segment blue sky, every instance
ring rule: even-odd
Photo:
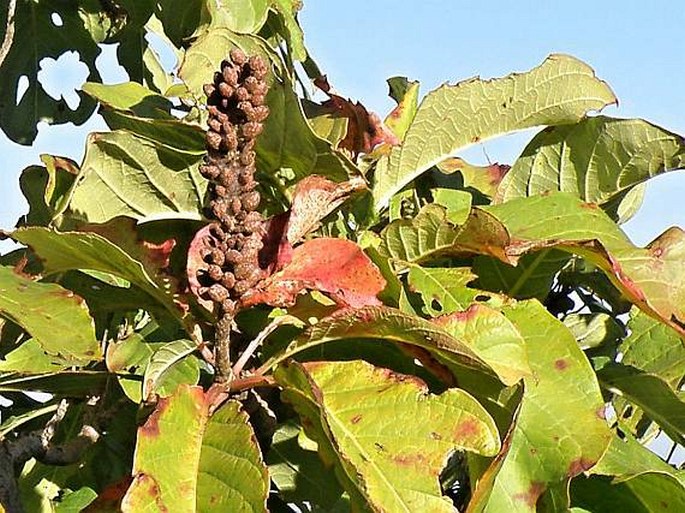
[[[605,114],[622,117],[641,117],[677,133],[685,134],[685,88],[682,83],[685,66],[685,39],[677,36],[685,23],[685,11],[680,0],[646,2],[634,0],[594,2],[583,0],[573,2],[489,1],[464,3],[452,0],[430,0],[415,2],[349,0],[341,3],[307,0],[300,17],[308,47],[339,93],[360,101],[383,116],[392,108],[385,81],[390,76],[401,75],[420,80],[423,94],[446,81],[453,82],[477,75],[487,78],[505,75],[513,71],[525,71],[541,63],[548,54],[558,52],[573,54],[593,66],[600,77],[609,83],[619,98],[620,107],[605,110]],[[0,153],[4,163],[0,181],[0,227],[8,229],[26,208],[18,188],[17,177],[25,166],[39,162],[39,153],[61,154],[81,161],[86,133],[105,127],[96,116],[84,126],[43,127],[32,149],[15,145],[0,134]],[[625,228],[636,243],[645,244],[670,225],[685,226],[685,209],[680,206],[685,193],[685,170],[652,180],[642,210]],[[485,162],[487,156],[494,161],[511,164],[525,143],[535,130],[486,142],[464,153],[469,160]],[[49,91],[67,93],[86,76],[73,67],[73,58],[71,67],[55,67],[47,72]],[[101,70],[106,80],[121,81],[126,77],[105,65]]]

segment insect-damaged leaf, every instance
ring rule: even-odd
[[[284,399],[291,402],[303,419],[308,433],[319,445],[319,452],[324,461],[333,462],[338,476],[354,502],[361,500],[366,501],[373,511],[402,512],[424,511],[439,512],[453,512],[452,502],[442,497],[438,484],[438,477],[450,454],[457,450],[465,450],[484,455],[493,455],[500,447],[498,432],[493,420],[479,403],[465,392],[452,388],[437,396],[428,393],[426,385],[417,378],[374,367],[363,361],[321,362],[280,366],[274,376],[284,388]],[[388,424],[390,411],[395,421]]]
[[[155,410],[139,429],[133,467],[134,480],[122,503],[122,511],[130,513],[144,511],[189,513],[217,511],[243,511],[266,512],[266,499],[268,492],[268,475],[246,414],[241,409],[240,403],[231,400],[210,416],[209,409],[213,398],[200,388],[181,385],[173,396],[159,401]]]
[[[542,125],[553,125],[577,122],[589,111],[598,110],[616,101],[614,94],[604,82],[596,78],[592,69],[584,63],[570,56],[556,54],[549,57],[539,66],[531,71],[491,80],[471,79],[452,85],[446,84],[428,94],[422,101],[401,145],[393,150],[390,155],[380,160],[376,169],[373,193],[377,209],[385,208],[392,196],[425,171],[461,149],[488,138],[511,131]]]
[[[0,267],[0,316],[8,318],[23,328],[33,337],[33,341],[58,364],[79,365],[103,358],[100,346],[95,336],[94,325],[84,300],[68,290],[56,284],[34,282],[29,278],[19,274],[11,267]]]
[[[568,499],[566,489],[570,479],[593,466],[603,454],[610,440],[610,434],[604,419],[604,405],[594,372],[570,332],[536,301],[525,301],[512,306],[506,306],[501,310],[516,327],[525,340],[532,376],[524,378],[524,391],[518,413],[503,444],[503,448],[477,484],[467,511],[471,513],[513,511],[534,513],[540,496],[546,492],[554,495],[555,503],[568,506]]]

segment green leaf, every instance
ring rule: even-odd
[[[82,365],[102,358],[102,353],[95,335],[93,323],[83,299],[56,284],[35,282],[30,279],[15,272],[13,268],[0,267],[0,315],[10,319],[28,332],[43,351],[51,355],[57,362],[69,365]]]
[[[622,338],[625,332],[624,328],[611,316],[605,313],[584,313],[582,314],[570,314],[564,317],[563,322],[575,337],[580,347],[584,349],[599,347],[605,344],[613,344]]]
[[[624,192],[652,177],[665,172],[685,167],[685,142],[682,137],[639,119],[614,119],[603,116],[598,116],[585,119],[576,124],[551,128],[542,131],[530,142],[498,188],[495,202],[505,202],[517,197],[530,196],[552,191],[563,191],[571,193],[588,202],[604,204]]]
[[[671,439],[685,445],[685,402],[679,399],[674,390],[664,381],[659,377],[622,364],[611,364],[604,367],[597,373],[603,387],[612,392],[624,397],[631,402],[638,406],[653,420],[658,424]]]
[[[279,15],[282,21],[285,30],[282,36],[286,41],[292,59],[301,62],[308,58],[307,52],[304,43],[304,34],[297,20],[297,13],[303,4],[298,0],[273,0],[273,7]]]
[[[116,374],[120,385],[128,397],[134,402],[139,403],[144,400],[152,400],[154,392],[161,397],[172,395],[180,384],[196,385],[199,378],[199,363],[194,356],[186,357],[189,353],[179,357],[177,351],[187,346],[188,341],[182,340],[167,343],[161,342],[150,342],[140,333],[134,333],[123,339],[108,345],[106,357],[107,367],[109,371]],[[197,348],[193,343],[193,349]]]
[[[218,3],[211,2],[207,2],[212,18],[212,26],[217,27],[224,27],[238,33],[253,34],[257,32],[266,21],[268,13],[270,1],[264,0],[219,0]]]
[[[231,400],[210,416],[209,410],[213,397],[203,392],[201,388],[183,385],[170,397],[159,401],[156,409],[139,429],[133,467],[134,480],[122,502],[122,512],[138,512],[142,511],[190,513],[216,511],[241,511],[266,512],[269,478],[247,416],[237,401]]]
[[[65,53],[75,51],[81,61],[88,68],[88,80],[99,81],[100,77],[95,65],[100,49],[84,26],[76,3],[61,3],[25,1],[17,1],[13,27],[14,34],[9,49],[0,69],[0,127],[12,141],[29,146],[37,136],[37,124],[42,121],[51,124],[61,124],[69,122],[79,125],[86,121],[94,111],[95,103],[82,92],[78,92],[80,103],[73,111],[63,98],[53,99],[43,88],[37,78],[42,61],[47,58],[57,59]],[[15,100],[21,76],[28,78],[28,87],[16,105]],[[0,39],[5,39],[7,5],[5,1],[0,24],[2,28]],[[58,14],[62,22],[60,27],[56,27],[51,18],[54,13]]]
[[[515,326],[500,312],[482,304],[473,304],[462,312],[454,312],[435,319],[436,323],[457,339],[465,341],[497,374],[501,381],[508,386],[513,385],[523,378],[531,375],[525,341]]]
[[[637,310],[633,310],[628,325],[631,334],[622,343],[618,350],[623,354],[622,364],[637,368],[647,373],[659,376],[675,390],[685,375],[685,344],[682,339],[673,329]]]
[[[322,319],[292,343],[282,352],[265,363],[262,368],[271,368],[305,350],[331,342],[348,339],[385,340],[417,346],[439,354],[446,359],[470,366],[485,372],[490,372],[489,368],[473,349],[463,342],[455,338],[434,323],[389,307],[381,306],[369,306],[361,308],[341,310],[328,317]]]
[[[420,83],[417,81],[410,81],[405,77],[392,77],[387,80],[389,88],[389,95],[397,102],[397,106],[388,114],[384,121],[385,125],[396,135],[398,139],[402,140],[407,132],[417,112]]]
[[[125,111],[141,117],[167,119],[171,118],[170,110],[173,106],[170,100],[159,94],[136,82],[127,82],[116,84],[105,84],[86,82],[82,87],[83,91],[109,109]]]
[[[476,276],[467,268],[454,267],[450,268],[411,266],[407,277],[409,286],[412,291],[420,294],[423,300],[423,309],[425,314],[434,317],[464,310],[475,301],[477,296],[483,295],[481,290],[466,287],[469,283],[475,280]],[[487,301],[495,301],[495,303],[489,302],[490,305],[501,303],[495,298],[489,296]]]
[[[574,503],[589,507],[596,513],[607,513],[617,511],[634,511],[643,513],[660,512],[678,512],[685,509],[685,477],[635,440],[631,435],[622,433],[620,437],[614,436],[608,450],[597,465],[590,470],[591,475],[612,477],[612,481],[596,477],[588,479],[578,478],[572,482],[572,499]]]
[[[90,223],[104,223],[117,216],[125,216],[140,220],[149,220],[163,218],[200,219],[207,183],[198,170],[202,154],[197,150],[178,149],[167,144],[140,137],[124,130],[118,130],[113,132],[91,134],[88,139],[85,158],[68,206],[74,216]],[[170,138],[170,144],[176,144],[179,139],[185,140],[182,135]]]
[[[487,256],[479,256],[474,259],[473,270],[478,276],[475,286],[488,290],[504,293],[511,297],[519,299],[526,299],[535,298],[542,301],[546,298],[557,273],[570,259],[569,255],[561,251],[550,249],[544,249],[537,252],[525,255],[518,261],[516,267]]]
[[[274,434],[272,444],[266,458],[269,469],[269,474],[278,489],[279,497],[290,503],[301,503],[306,502],[317,505],[328,510],[338,501],[342,494],[342,488],[332,473],[330,468],[323,464],[316,451],[316,443],[306,438],[301,428],[293,423],[288,423],[278,427]],[[310,442],[308,446],[301,442],[302,439]]]
[[[143,390],[142,395],[145,400],[150,400],[154,394],[159,394],[162,398],[172,394],[179,383],[169,383],[167,378],[170,370],[179,362],[183,360],[192,353],[197,350],[197,344],[189,340],[177,340],[165,344],[154,352],[151,357],[150,362],[145,371],[143,382]],[[199,368],[195,367],[196,372],[195,379],[189,383],[195,385],[199,376]]]
[[[466,450],[485,455],[494,455],[500,447],[498,432],[493,420],[477,401],[461,390],[450,389],[437,396],[428,393],[426,385],[417,378],[374,367],[362,361],[345,362],[318,362],[280,366],[274,376],[284,389],[284,399],[291,403],[311,428],[311,435],[319,444],[319,450],[325,461],[334,461],[337,474],[352,497],[363,497],[374,511],[402,512],[413,511],[453,512],[451,502],[442,497],[438,484],[438,476],[453,450]],[[387,421],[388,412],[392,412],[393,424]]]
[[[48,354],[34,337],[23,342],[17,347],[4,356],[4,359],[0,361],[0,372],[13,372],[25,374],[37,374],[55,372],[63,370],[69,367],[72,362],[66,361],[59,356]]]
[[[494,218],[481,209],[472,209],[466,222],[460,226],[456,226],[449,218],[447,210],[442,206],[435,204],[428,204],[412,219],[402,219],[394,221],[384,228],[380,235],[383,241],[380,252],[394,259],[400,263],[421,263],[443,257],[479,251],[484,247],[497,249],[496,244],[507,237],[506,229]],[[504,255],[500,251],[497,255]]]
[[[91,396],[104,389],[105,385],[111,380],[111,374],[103,371],[66,371],[55,373],[38,374],[34,375],[8,374],[0,376],[0,392],[21,392],[32,391],[63,395],[71,397],[80,397]]]
[[[536,301],[526,301],[502,308],[502,312],[516,327],[525,340],[532,376],[524,379],[524,392],[518,412],[503,445],[504,449],[492,463],[474,490],[468,512],[535,512],[538,499],[547,490],[555,496],[561,507],[568,507],[565,491],[570,479],[593,466],[603,454],[610,440],[610,434],[604,419],[604,405],[594,372],[570,332]]]
[[[178,318],[182,315],[174,304],[173,298],[163,285],[156,282],[142,263],[132,258],[118,246],[101,236],[91,232],[60,232],[46,228],[34,227],[30,228],[21,228],[11,233],[13,239],[29,246],[39,255],[43,262],[45,273],[50,274],[76,269],[99,271],[123,278],[139,287],[155,299],[171,313]]]
[[[508,132],[541,125],[553,125],[577,122],[589,111],[598,110],[617,101],[613,93],[605,83],[597,79],[589,66],[570,56],[554,54],[550,56],[538,67],[528,72],[487,81],[475,78],[452,85],[447,84],[428,94],[421,103],[401,146],[394,149],[391,154],[380,161],[376,169],[373,195],[378,209],[385,208],[393,195],[425,171],[461,149],[491,137]]]

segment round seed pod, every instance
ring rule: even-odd
[[[224,273],[221,268],[220,266],[213,264],[211,265],[210,265],[207,271],[208,276],[214,281],[217,282],[221,281],[223,277]]]
[[[224,252],[214,247],[209,253],[208,258],[209,263],[214,264],[218,266],[223,266],[225,262],[225,256]]]
[[[218,284],[214,284],[209,287],[207,294],[212,301],[216,303],[220,303],[229,298],[229,293],[227,289],[222,285]]]
[[[212,84],[207,84],[203,85],[203,91],[208,98],[212,96],[216,90],[216,87]]]
[[[245,87],[239,86],[235,91],[235,97],[239,102],[249,100],[251,96],[247,89]]]
[[[252,139],[257,137],[261,133],[263,129],[263,124],[251,121],[242,125],[242,132],[244,137]]]
[[[268,70],[266,65],[263,59],[260,56],[256,55],[250,57],[248,63],[253,76],[258,80],[262,80],[267,76]]]
[[[233,95],[234,91],[234,88],[226,82],[221,82],[218,86],[219,93],[225,98],[229,98]]]
[[[247,193],[243,193],[240,198],[242,204],[244,209],[250,211],[255,210],[258,208],[260,201],[260,195],[258,191],[252,191]]]
[[[217,150],[221,147],[222,139],[223,139],[221,135],[215,132],[211,131],[207,131],[206,136],[206,141],[208,146],[213,149]]]
[[[229,54],[231,61],[235,64],[239,66],[243,66],[248,60],[246,55],[241,49],[236,47],[231,50]]]
[[[222,285],[228,290],[232,290],[236,282],[235,276],[232,272],[228,271],[226,271],[223,276],[221,280],[221,285]]]

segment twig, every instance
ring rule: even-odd
[[[14,38],[15,26],[14,20],[16,11],[16,0],[10,0],[7,9],[7,20],[6,24],[5,37],[0,48],[0,67],[2,67],[5,59],[9,53]]]
[[[295,317],[290,315],[283,315],[276,318],[259,333],[250,343],[241,355],[233,367],[232,370],[234,376],[239,376],[247,362],[257,348],[263,343],[265,339],[279,327],[285,324],[302,324],[302,321]]]

